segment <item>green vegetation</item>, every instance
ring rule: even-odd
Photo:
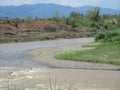
[[[120,44],[120,29],[118,29],[109,31],[103,33],[102,31],[102,33],[98,33],[95,38],[97,42],[98,41],[101,41],[111,43]]]
[[[102,43],[100,45],[98,44],[95,49],[88,50],[82,51],[78,51],[70,52],[62,54],[56,55],[55,58],[65,60],[71,60],[85,62],[101,63],[111,64],[116,65],[120,65],[120,29],[116,29],[118,30],[113,30],[108,32],[102,33],[97,34],[96,36],[96,40],[98,41],[102,41]],[[88,45],[87,45],[88,47],[90,46]]]
[[[25,42],[29,41],[27,42],[32,41],[36,41],[49,40],[54,40],[56,38],[53,36],[43,35],[45,36],[35,36],[29,37],[17,38],[13,37],[15,38],[10,38],[6,39],[2,38],[4,39],[0,38],[0,43],[1,43],[8,42],[6,43],[13,42]]]
[[[58,59],[70,60],[79,61],[86,62],[101,63],[112,64],[116,65],[120,65],[120,45],[112,44],[111,44],[105,43],[107,44],[102,44],[98,45],[95,49],[82,51],[76,51],[67,53],[61,54],[54,56]]]
[[[54,26],[46,25],[48,26],[44,26],[44,30],[46,30],[48,32],[55,32],[59,30],[59,27],[55,26]]]
[[[32,20],[32,16],[27,16],[25,19],[26,22],[28,22]]]
[[[89,44],[84,45],[81,47],[93,47],[94,48],[101,44],[102,43],[91,43]]]
[[[59,13],[57,13],[56,18],[54,17],[47,19],[50,20],[62,23],[63,24],[71,26],[72,28],[81,29],[85,30],[86,31],[86,35],[89,36],[93,36],[97,34],[95,33],[102,32],[115,29],[120,28],[120,15],[111,15],[107,14],[101,15],[100,12],[100,8],[96,7],[87,11],[87,14],[84,15],[84,14],[73,12],[70,13],[69,17],[67,17],[67,18],[63,16],[64,17],[60,17]]]
[[[113,29],[119,29],[119,35],[120,33],[120,15],[111,15],[107,14],[101,15],[100,12],[100,8],[96,7],[95,8],[88,10],[86,14],[82,14],[79,12],[71,12],[69,16],[67,17],[62,16],[57,10],[53,16],[54,17],[43,19],[36,17],[34,18],[30,16],[27,16],[23,19],[25,20],[18,19],[14,21],[10,20],[4,21],[3,19],[3,22],[1,21],[0,28],[1,33],[0,39],[0,43],[15,42],[35,41],[44,40],[49,40],[59,38],[71,38],[88,37],[92,37],[96,36],[96,40],[98,41],[102,41],[104,39],[105,43],[107,39],[107,41],[112,42],[116,41],[116,43],[120,43],[120,37],[117,32]],[[111,37],[112,35],[117,36],[109,40],[107,38]],[[48,36],[44,35],[46,34],[53,33],[52,35]],[[18,33],[22,31],[22,30],[25,31],[24,29],[26,29],[26,32]],[[39,32],[37,33],[34,31],[38,30]],[[16,34],[16,29],[19,32],[17,33]],[[3,25],[6,23],[6,27]],[[107,33],[107,32],[111,31],[111,33]],[[34,34],[35,32],[36,36],[32,34]],[[27,36],[22,36],[22,35],[26,35]],[[49,23],[50,21],[51,23],[51,24]],[[107,34],[107,36],[104,35]],[[9,37],[10,34],[10,39]],[[3,24],[1,23],[5,23]],[[30,28],[30,32],[29,30]],[[55,33],[56,31],[56,35]],[[105,31],[106,33],[104,33]],[[8,24],[10,25],[7,25]],[[66,31],[68,32],[65,32]],[[63,33],[64,32],[66,33]],[[31,34],[31,37],[30,35]],[[45,36],[42,36],[43,35]]]

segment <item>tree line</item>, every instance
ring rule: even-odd
[[[69,25],[74,28],[85,29],[100,30],[108,30],[118,28],[120,28],[120,14],[118,15],[111,15],[107,14],[101,15],[100,12],[100,8],[96,7],[92,9],[87,11],[87,13],[85,15],[80,13],[72,12],[70,13],[69,17],[61,17],[58,13],[56,14],[51,18],[48,19],[50,20],[62,23],[63,24]]]

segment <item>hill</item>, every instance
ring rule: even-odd
[[[33,5],[29,5],[13,6],[0,6],[0,17],[4,17],[15,18],[24,18],[28,16],[32,16],[33,18],[37,17],[42,18],[47,18],[52,17],[55,13],[57,11],[59,12],[61,16],[65,16],[65,17],[69,16],[70,12],[75,11],[75,12],[79,12],[83,14],[86,14],[87,10],[94,8],[94,7],[89,6],[79,7],[73,7],[60,5],[54,4],[37,4]],[[101,12],[99,13],[104,14],[109,14],[113,15],[116,14],[120,14],[120,10],[115,10],[107,8],[101,8]]]

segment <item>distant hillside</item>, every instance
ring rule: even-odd
[[[56,11],[58,11],[63,17],[63,15],[67,17],[68,15],[69,17],[70,12],[75,11],[75,12],[79,12],[85,14],[87,13],[85,12],[89,9],[94,8],[89,6],[79,7],[72,7],[60,5],[52,4],[36,4],[34,5],[29,5],[13,6],[0,6],[0,17],[4,17],[15,18],[25,18],[27,16],[32,16],[33,18],[37,16],[37,17],[42,18],[48,18],[53,16]],[[101,8],[101,14],[109,14],[113,15],[116,14],[120,14],[120,10],[116,10],[105,8]]]

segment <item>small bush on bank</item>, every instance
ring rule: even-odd
[[[116,30],[114,30],[103,33],[100,33],[96,34],[95,39],[96,41],[100,41],[101,40],[105,42],[113,43],[117,43],[120,44],[120,29]]]
[[[99,33],[95,36],[95,40],[98,41],[99,40],[103,40],[105,38],[105,34],[103,33]]]
[[[117,44],[120,44],[120,36],[115,36],[117,37],[114,37],[110,39],[109,38],[109,42],[113,42]]]
[[[49,32],[55,32],[59,30],[59,28],[55,26],[51,26],[47,25],[48,26],[44,26],[44,30],[45,30]]]

